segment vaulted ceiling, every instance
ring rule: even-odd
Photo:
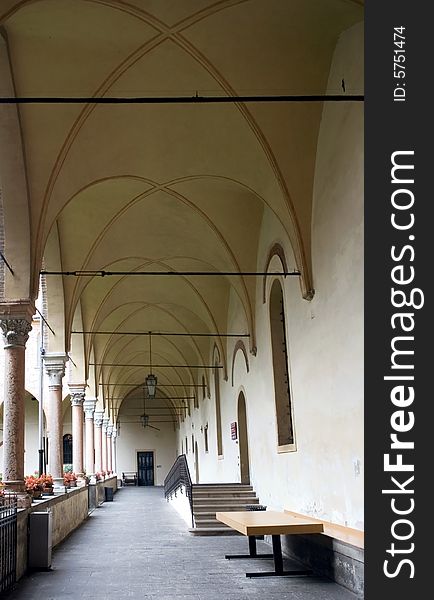
[[[30,198],[33,283],[35,290],[44,254],[46,269],[134,271],[256,271],[257,249],[265,214],[272,213],[291,239],[296,264],[290,266],[301,270],[304,291],[312,286],[310,247],[313,178],[317,140],[322,110],[322,103],[270,104],[236,102],[224,104],[23,104],[19,106]],[[7,36],[16,96],[115,97],[318,94],[325,93],[332,54],[340,33],[363,18],[363,3],[356,0],[3,0],[0,5],[0,22]],[[74,319],[80,309],[83,331],[227,332],[228,304],[238,305],[244,318],[243,331],[254,337],[255,280],[247,277],[151,277],[126,275],[114,277],[63,277],[63,303],[66,350],[70,348]],[[147,336],[85,336],[86,363],[147,363],[150,359]],[[210,360],[213,338],[159,336],[153,340],[152,357],[162,364],[207,364]],[[140,384],[144,368],[97,368],[97,376],[109,382]],[[194,381],[199,370],[171,368],[157,373],[160,380],[179,384]],[[56,261],[47,250],[47,244],[58,249]]]

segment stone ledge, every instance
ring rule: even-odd
[[[24,575],[27,570],[28,523],[29,514],[35,512],[51,510],[52,514],[52,544],[54,548],[57,545],[86,520],[88,516],[88,490],[86,486],[69,489],[64,493],[57,494],[44,498],[33,503],[31,507],[17,510],[17,580]]]

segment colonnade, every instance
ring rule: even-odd
[[[32,318],[35,311],[32,303],[17,302],[0,306],[0,327],[3,335],[5,358],[5,372],[3,434],[3,474],[2,478],[5,494],[16,494],[19,508],[30,506],[32,498],[26,493],[24,478],[25,388],[25,348],[32,325]],[[73,470],[79,479],[83,480],[84,474],[92,478],[97,472],[115,471],[116,444],[117,430],[104,412],[96,410],[97,398],[86,397],[86,383],[68,383],[72,412]],[[43,359],[45,372],[48,378],[48,399],[46,405],[46,415],[48,446],[48,471],[53,477],[55,491],[64,490],[63,477],[63,425],[62,402],[63,379],[65,375],[66,355],[57,353],[45,353]]]

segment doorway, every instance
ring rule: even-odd
[[[249,454],[248,441],[247,425],[245,396],[241,391],[238,398],[238,424],[239,446],[240,472],[241,483],[246,484],[250,484]]]
[[[138,477],[138,486],[154,486],[154,451],[142,451],[137,453]]]

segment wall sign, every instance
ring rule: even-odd
[[[231,425],[231,439],[233,440],[237,440],[237,422],[232,422]]]

